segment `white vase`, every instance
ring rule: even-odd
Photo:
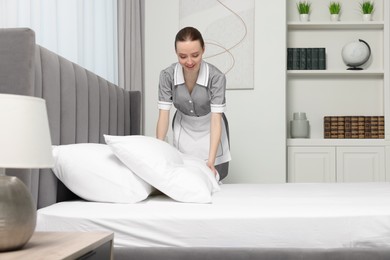
[[[362,17],[363,21],[367,22],[372,20],[372,14],[363,14]]]
[[[331,14],[330,16],[330,20],[333,22],[335,22],[339,21],[340,15],[338,14]]]
[[[293,114],[293,120],[290,121],[290,132],[291,138],[309,138],[310,127],[309,122],[306,117],[306,113],[302,112],[298,112]]]
[[[303,22],[307,22],[311,19],[310,18],[309,14],[300,14],[299,17],[300,21]]]

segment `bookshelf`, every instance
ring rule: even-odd
[[[390,181],[390,117],[389,106],[390,102],[389,79],[389,26],[390,4],[385,0],[375,0],[376,8],[372,22],[363,22],[360,14],[357,10],[360,0],[340,0],[343,9],[340,22],[330,22],[326,1],[312,0],[312,10],[310,22],[300,22],[295,5],[297,1],[287,1],[287,48],[326,48],[326,70],[286,70],[287,80],[286,86],[287,108],[287,132],[286,130],[288,161],[288,181],[302,182],[323,180],[332,181]],[[323,120],[325,116],[385,116],[385,137],[381,139],[325,139]],[[353,71],[347,70],[341,56],[342,47],[347,43],[363,39],[369,43],[372,51],[370,60],[364,65],[362,71]],[[306,139],[295,139],[290,137],[290,123],[294,112],[305,112],[310,123],[310,137]],[[352,171],[365,171],[357,173],[355,180]]]

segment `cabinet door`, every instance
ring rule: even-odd
[[[336,176],[335,169],[336,171],[335,160],[335,147],[288,147],[288,182],[336,182]]]
[[[337,147],[337,182],[360,182],[381,181],[385,181],[385,147]]]

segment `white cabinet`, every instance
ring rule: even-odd
[[[337,150],[337,170],[336,170],[338,182],[354,182],[377,181],[386,181],[385,168],[385,147],[338,147]]]
[[[288,157],[287,176],[287,182],[351,182],[374,181],[390,181],[390,51],[390,2],[385,0],[376,0],[373,21],[363,22],[361,15],[357,10],[361,1],[357,0],[340,0],[342,7],[341,22],[331,22],[327,6],[322,0],[311,0],[312,8],[310,22],[300,22],[296,6],[297,1],[287,1],[287,48],[326,48],[326,70],[286,70],[287,79],[286,86],[286,119],[287,127],[286,132]],[[324,116],[384,116],[385,122],[385,139],[324,139]],[[355,71],[347,70],[341,55],[342,47],[349,43],[360,39],[365,40],[371,47],[371,56],[368,62],[362,66],[363,70]],[[289,126],[294,112],[305,112],[310,123],[310,136],[306,139],[291,139]]]
[[[327,147],[298,147],[288,147],[288,182],[359,182],[386,181],[386,155],[384,146],[356,147],[331,146]]]
[[[335,172],[336,168],[335,161],[335,149],[330,147],[288,147],[288,182],[336,182],[336,176]]]

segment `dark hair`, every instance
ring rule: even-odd
[[[184,27],[186,28],[182,28],[176,35],[175,40],[175,51],[176,49],[176,44],[177,42],[190,41],[195,41],[199,40],[202,48],[204,49],[204,41],[202,36],[200,32],[196,28],[192,27]]]

